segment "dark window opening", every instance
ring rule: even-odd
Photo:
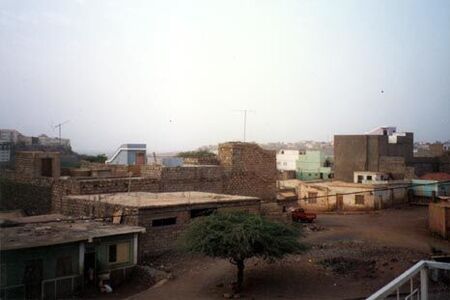
[[[111,263],[112,262],[116,262],[117,260],[117,245],[113,244],[115,245],[110,245],[109,248],[109,257],[108,261]]]
[[[72,265],[72,260],[71,256],[62,256],[64,257],[59,257],[57,258],[56,267],[56,276],[59,277],[71,275],[73,274]]]
[[[52,177],[52,159],[50,158],[43,158],[41,161],[41,176],[50,177]]]
[[[176,217],[172,217],[170,218],[158,219],[152,220],[152,227],[158,227],[172,225],[176,224]]]
[[[193,209],[190,211],[190,215],[192,219],[193,218],[205,216],[211,215],[212,213],[216,211],[216,208],[204,208],[202,209]]]
[[[358,175],[357,180],[358,183],[362,183],[364,177],[362,175]]]
[[[367,180],[372,180],[372,176],[370,175],[368,175],[367,178]]]

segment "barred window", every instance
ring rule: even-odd
[[[359,195],[355,195],[355,204],[358,205],[364,205],[364,195],[357,194]]]
[[[316,192],[308,192],[308,203],[312,204],[317,203],[317,197],[318,193]]]

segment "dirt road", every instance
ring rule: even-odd
[[[391,209],[368,214],[339,215],[327,214],[320,214],[314,230],[306,229],[303,241],[311,245],[311,249],[302,255],[291,256],[272,264],[259,260],[247,261],[245,273],[245,289],[240,298],[251,299],[360,299],[366,297],[394,278],[418,260],[429,258],[433,249],[450,253],[450,243],[430,236],[427,230],[427,209],[423,207],[408,207],[404,209]],[[223,299],[223,295],[230,292],[230,283],[234,281],[235,268],[226,261],[180,254],[173,256],[163,257],[159,263],[173,272],[175,278],[159,287],[152,288],[130,298],[132,299]]]

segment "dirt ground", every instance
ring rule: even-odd
[[[320,214],[316,224],[305,226],[303,242],[310,244],[310,249],[302,255],[292,255],[274,263],[268,263],[261,260],[251,260],[246,263],[244,290],[239,298],[251,299],[363,299],[387,283],[421,259],[427,259],[433,254],[441,252],[450,253],[450,242],[431,236],[427,229],[427,207],[406,207],[401,209],[392,209],[362,214]],[[235,269],[228,261],[188,255],[180,253],[171,253],[158,259],[154,264],[158,267],[173,273],[174,278],[159,286],[151,288],[133,296],[129,299],[223,299],[225,293],[231,293],[230,285],[235,279]]]

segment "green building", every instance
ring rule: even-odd
[[[316,150],[312,151],[306,150],[308,151],[301,151],[296,162],[296,173],[297,179],[305,181],[322,179],[324,180],[331,179],[333,176],[331,168],[331,159],[325,156],[322,151]]]
[[[133,268],[137,263],[138,234],[144,232],[144,228],[135,226],[119,225],[89,221],[56,221],[55,215],[44,215],[40,216],[16,218],[8,221],[3,220],[0,232],[0,258],[1,266],[0,299],[51,299],[70,298],[79,293],[87,286],[98,287],[99,275],[113,287],[118,284],[130,275]]]

